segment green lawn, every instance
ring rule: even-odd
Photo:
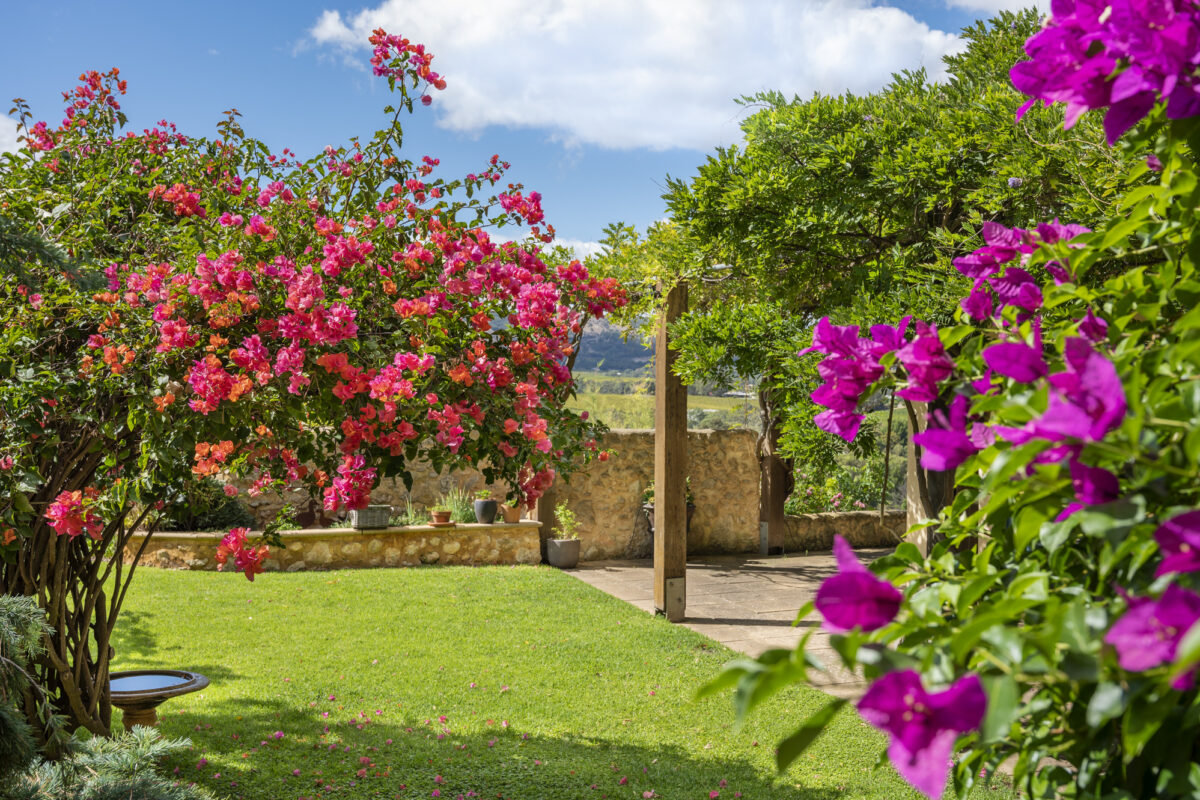
[[[727,697],[692,702],[696,688],[714,675],[733,652],[698,634],[652,617],[548,567],[498,568],[430,568],[261,575],[253,585],[235,574],[138,570],[117,635],[115,669],[162,667],[198,670],[213,681],[207,691],[170,700],[160,710],[164,734],[191,738],[194,750],[166,767],[222,796],[261,800],[310,797],[365,798],[695,798],[752,799],[917,798],[889,768],[873,769],[884,739],[848,711],[785,776],[773,772],[773,744],[821,704],[823,695],[809,689],[787,691],[739,732]]]

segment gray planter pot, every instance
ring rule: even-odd
[[[364,509],[351,511],[351,526],[355,529],[382,529],[388,527],[390,515],[392,510],[390,505],[369,505]]]
[[[581,543],[579,539],[550,539],[546,541],[547,560],[552,566],[562,569],[572,569],[576,567],[579,559]]]
[[[498,502],[495,500],[474,500],[474,512],[478,523],[483,524],[490,524],[494,523],[498,510]]]

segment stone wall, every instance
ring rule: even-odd
[[[654,433],[650,430],[614,430],[600,444],[616,452],[607,462],[593,462],[587,470],[555,485],[556,500],[566,501],[580,522],[581,558],[585,560],[650,557],[652,542],[641,500],[644,489],[654,480]],[[744,430],[689,430],[687,473],[696,506],[688,535],[689,554],[752,552],[758,549],[759,468],[756,453],[757,433]]]
[[[906,515],[904,511],[886,511],[882,523],[877,511],[859,511],[786,516],[787,528],[785,536],[784,550],[788,553],[831,550],[834,534],[840,534],[854,547],[879,547],[894,546],[901,541],[906,531]]]
[[[411,464],[413,479],[412,492],[406,491],[404,484],[399,478],[385,478],[372,491],[371,504],[391,505],[397,512],[403,511],[409,501],[418,511],[427,512],[435,506],[440,498],[452,489],[460,489],[472,494],[481,490],[491,490],[495,498],[502,499],[507,491],[507,487],[500,484],[490,485],[477,470],[459,470],[438,474],[428,463]],[[244,490],[249,485],[249,481],[237,481],[237,485],[243,489],[241,498],[261,527],[272,520],[284,505],[289,504],[304,512],[308,507],[308,495],[302,491],[295,491],[282,496],[277,494],[264,494],[257,497],[249,497]]]
[[[415,566],[421,564],[471,565],[492,564],[540,564],[538,521],[523,521],[515,524],[461,524],[448,528],[416,526],[378,530],[314,529],[283,532],[284,548],[273,548],[264,566],[266,571],[294,571],[350,568]],[[141,559],[141,564],[175,569],[216,570],[214,556],[223,533],[185,533],[167,532],[154,534]],[[125,549],[125,561],[130,563],[144,539],[136,535]]]
[[[594,461],[588,469],[556,484],[557,500],[566,500],[580,521],[581,557],[586,560],[650,556],[651,546],[649,527],[640,506],[643,491],[653,479],[654,463],[653,430],[613,430],[599,444],[615,453],[607,462]],[[757,434],[746,430],[722,431],[694,430],[688,432],[689,471],[696,507],[688,539],[689,553],[750,552],[758,548],[758,464],[755,452]],[[399,480],[387,479],[372,492],[371,502],[403,509],[409,500],[421,511],[433,507],[440,496],[455,487],[471,492],[488,488],[501,498],[507,488],[488,485],[481,474],[471,469],[438,474],[425,464],[413,466],[413,486],[410,494]],[[287,501],[299,505],[308,498],[299,492],[288,496],[266,495],[244,499],[260,526],[271,520]]]
[[[653,543],[641,500],[644,489],[654,480],[654,434],[652,430],[611,430],[599,445],[614,452],[606,462],[594,461],[587,469],[555,484],[553,502],[566,501],[578,518],[582,560],[650,557]],[[757,435],[751,431],[689,430],[688,435],[688,471],[695,509],[688,536],[688,554],[739,553],[757,552],[759,545],[759,468],[756,453]],[[866,511],[789,517],[785,551],[830,550],[834,533],[840,533],[856,546],[884,546],[896,543],[905,531],[904,513],[889,513],[881,526],[876,512]],[[414,485],[410,494],[399,481],[387,480],[372,493],[372,502],[403,509],[407,501],[422,510],[430,509],[441,495],[455,487],[471,492],[488,487],[503,497],[504,486],[489,487],[478,472],[471,470],[437,474],[427,465],[414,465]],[[247,500],[261,525],[272,518],[286,500],[265,495]],[[442,552],[439,563],[496,563],[470,548],[470,560],[446,561],[447,556],[462,557]],[[173,564],[190,556],[173,556],[167,547],[156,551]],[[363,546],[370,546],[380,534],[364,534]],[[377,550],[368,555],[382,559],[381,565],[392,564]],[[301,560],[308,566],[312,559],[290,558],[285,568]],[[417,545],[419,552],[434,552],[425,545]],[[357,543],[347,540],[336,546],[340,547]],[[405,562],[401,556],[392,556],[392,561]],[[453,540],[441,535],[442,545]],[[345,531],[327,535],[346,536]],[[334,562],[339,557],[330,549]],[[498,563],[518,563],[509,559]]]

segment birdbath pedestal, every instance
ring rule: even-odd
[[[154,727],[158,725],[156,707],[169,698],[203,689],[209,685],[208,678],[197,673],[178,670],[132,670],[110,674],[110,695],[112,704],[123,711],[124,728],[127,732],[135,725]]]

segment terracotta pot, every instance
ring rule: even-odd
[[[521,517],[521,510],[519,507],[506,505],[501,505],[500,508],[502,515],[503,522],[508,523],[516,523],[520,521]]]
[[[446,523],[450,521],[451,511],[447,509],[447,510],[438,509],[431,511],[432,520],[436,523]]]

